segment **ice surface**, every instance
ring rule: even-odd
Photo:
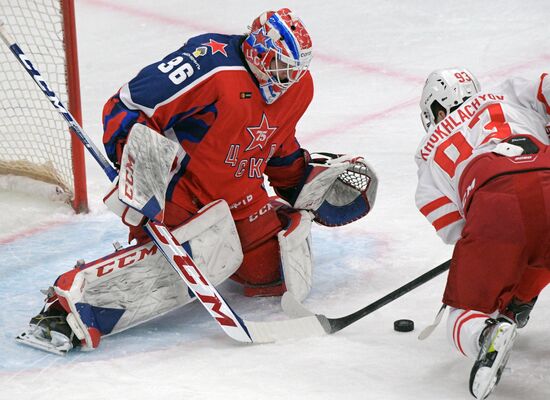
[[[85,131],[99,144],[101,140],[101,111],[104,101],[143,66],[179,47],[189,37],[204,32],[243,33],[254,17],[268,9],[290,6],[301,16],[311,32],[316,53],[311,66],[316,90],[314,101],[298,127],[298,137],[309,150],[364,154],[381,177],[376,207],[368,217],[347,227],[330,229],[314,226],[313,236],[316,265],[314,289],[305,303],[312,310],[335,318],[361,308],[449,258],[452,248],[443,244],[414,206],[416,175],[413,154],[423,132],[417,104],[424,79],[432,69],[463,64],[476,73],[485,87],[512,74],[535,79],[550,66],[549,30],[550,10],[546,1],[477,1],[443,2],[434,0],[321,2],[312,0],[267,1],[219,0],[196,2],[176,0],[80,0],[76,1],[84,124]],[[445,279],[441,276],[333,336],[254,346],[233,343],[214,323],[198,303],[116,336],[106,338],[97,352],[77,352],[62,358],[16,344],[14,337],[41,306],[42,296],[39,292],[82,257],[88,261],[112,251],[111,241],[125,242],[126,230],[100,203],[110,183],[90,157],[87,166],[92,213],[75,217],[67,207],[16,194],[0,193],[2,220],[0,234],[0,399],[383,399],[468,399],[467,383],[471,362],[453,352],[446,340],[443,324],[424,343],[415,339],[419,331],[431,322],[438,310]],[[509,364],[510,369],[493,395],[494,399],[550,399],[550,310],[550,295],[543,291],[528,327],[521,331]],[[220,289],[237,313],[250,320],[285,319],[277,299],[248,299],[240,296],[237,285],[227,284]],[[393,321],[400,318],[414,319],[417,329],[412,333],[393,332]]]

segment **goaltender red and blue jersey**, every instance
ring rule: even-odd
[[[241,45],[246,36],[214,34],[204,34],[191,39],[181,48],[145,68],[105,104],[103,115],[105,148],[108,156],[115,164],[119,162],[122,148],[133,125],[137,123],[144,124],[167,137],[180,143],[183,151],[178,168],[167,189],[166,225],[173,225],[183,222],[169,219],[182,210],[192,213],[214,200],[222,198],[230,205],[235,220],[243,219],[259,211],[269,200],[263,185],[263,174],[267,175],[272,186],[283,189],[296,186],[303,177],[305,170],[305,155],[295,137],[296,124],[307,108],[313,96],[313,84],[309,71],[289,88],[276,102],[267,105],[241,51]]]
[[[90,263],[81,263],[59,277],[49,291],[42,311],[29,322],[29,327],[17,337],[21,343],[58,354],[64,354],[75,346],[93,350],[99,345],[102,336],[121,331],[200,298],[223,328],[237,323],[226,318],[230,310],[204,280],[207,275],[214,286],[230,278],[240,283],[246,296],[279,296],[288,291],[301,302],[312,288],[313,263],[310,224],[315,220],[333,226],[343,225],[366,215],[375,199],[377,177],[361,157],[321,153],[312,161],[308,152],[301,148],[295,137],[296,125],[313,98],[313,83],[308,69],[312,55],[312,41],[300,19],[287,8],[276,11],[266,11],[253,20],[248,35],[204,34],[191,39],[182,47],[143,69],[106,102],[103,115],[105,150],[112,163],[128,168],[122,178],[132,182],[140,174],[157,177],[165,186],[167,179],[166,202],[162,214],[164,222],[186,250],[186,255],[168,254],[164,246],[157,247],[147,240],[140,217],[133,223],[125,217],[129,208],[120,206],[118,197],[111,209],[130,226],[130,242],[134,237],[139,242],[126,251],[118,246],[115,252]],[[151,163],[174,159],[172,149],[158,157],[138,156],[139,163],[130,162],[130,153],[141,145],[151,151],[165,151],[166,146],[146,145],[142,131],[156,139],[155,131],[180,145],[168,177],[153,175]],[[165,257],[177,264],[194,296],[187,292],[178,274],[166,266]],[[278,195],[289,202],[270,199],[264,186],[264,174]],[[252,338],[240,320],[239,341]],[[105,199],[107,206],[120,193],[115,186]],[[160,225],[150,231],[157,236]],[[154,171],[165,170],[164,163]]]
[[[102,336],[118,332],[200,298],[220,324],[227,327],[222,303],[207,283],[192,297],[174,271],[166,267],[165,256],[178,265],[191,289],[206,275],[214,286],[230,278],[240,283],[246,296],[279,296],[288,291],[301,302],[312,288],[313,265],[311,227],[313,221],[329,226],[339,226],[355,221],[368,213],[374,203],[377,184],[376,175],[362,157],[342,154],[318,153],[312,156],[300,146],[295,137],[297,124],[313,98],[313,81],[308,69],[312,56],[312,41],[301,20],[288,8],[266,11],[253,20],[248,35],[204,34],[191,39],[179,49],[143,69],[106,102],[103,115],[105,149],[110,160],[117,166],[124,162],[121,179],[105,198],[105,202],[130,228],[130,241],[135,238],[139,243],[124,250],[118,247],[114,253],[89,263],[80,263],[56,280],[41,312],[29,322],[29,328],[17,337],[21,343],[62,355],[77,345],[91,350],[97,347]],[[142,177],[149,185],[151,177],[160,179],[152,197],[143,196],[148,205],[158,199],[156,189],[167,186],[165,206],[162,213],[144,213],[148,215],[160,215],[187,252],[187,256],[169,255],[163,246],[156,247],[148,240],[142,225],[144,218],[127,218],[131,204],[121,206],[118,184],[126,188]],[[177,144],[177,155],[168,173],[164,160],[174,160],[174,146],[157,145],[155,131]],[[277,194],[287,202],[269,197],[264,186],[264,175]],[[144,154],[151,150],[168,154]],[[157,236],[160,225],[150,231]]]

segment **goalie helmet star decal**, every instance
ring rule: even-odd
[[[248,146],[245,150],[246,151],[252,150],[258,147],[263,150],[269,139],[278,128],[269,126],[269,122],[265,113],[263,113],[261,122],[260,122],[259,126],[246,128],[249,133],[252,137],[252,140]]]
[[[259,30],[251,33],[251,35],[253,39],[253,47],[260,45],[264,47],[268,47],[267,41],[271,41],[272,44],[272,39],[266,35],[262,29]]]

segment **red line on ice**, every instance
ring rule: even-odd
[[[202,24],[183,18],[172,17],[159,13],[152,12],[129,6],[121,5],[105,0],[84,0],[83,3],[87,3],[94,6],[107,8],[113,11],[122,13],[159,22],[170,25],[175,25],[181,27],[185,27],[200,32],[218,32],[220,29],[219,25],[215,27],[207,24]],[[399,79],[410,83],[421,84],[424,80],[424,78],[403,73],[399,71],[393,71],[384,67],[371,64],[347,60],[340,56],[337,57],[324,53],[315,52],[315,59],[321,60],[329,64],[341,66],[345,67],[349,70],[353,70],[357,72],[364,73],[377,74]]]
[[[161,22],[167,24],[181,26],[201,32],[216,31],[220,28],[194,22],[187,19],[172,17],[166,15],[128,6],[121,5],[105,0],[84,0],[83,2],[99,7],[107,8],[114,11]],[[381,75],[420,86],[424,81],[425,77],[421,77],[394,70],[377,65],[353,61],[332,55],[317,52],[315,58],[328,64],[343,67],[361,73]],[[391,113],[410,106],[416,105],[419,97],[408,100],[374,113],[359,116],[342,124],[316,131],[304,137],[305,142],[320,138],[332,133],[351,129],[371,121],[385,118]],[[516,64],[496,70],[485,76],[507,76],[511,73],[522,70],[538,62],[550,60],[550,54],[545,54],[535,59]]]
[[[217,31],[218,28],[184,19],[169,16],[115,3],[105,0],[82,0],[82,2],[93,6],[102,7],[114,11],[171,25],[183,26],[187,28],[201,32]],[[382,110],[370,114],[360,115],[355,118],[331,127],[315,131],[303,137],[303,142],[309,142],[336,132],[348,131],[371,121],[385,118],[390,114],[417,104],[418,96],[413,99],[406,100]],[[357,62],[322,53],[316,53],[316,58],[328,64],[340,66],[362,73],[382,75],[408,82],[412,84],[421,85],[425,78],[412,75],[371,64]],[[498,69],[485,76],[508,76],[512,72],[520,71],[537,63],[550,60],[550,54],[543,54],[537,58]],[[65,222],[58,222],[45,226],[36,227],[13,234],[0,239],[0,245],[9,244],[25,237],[46,231]]]
[[[58,226],[66,224],[69,221],[63,221],[51,222],[51,221],[46,225],[31,228],[0,238],[0,245],[6,245],[14,242],[21,239],[43,232],[47,231]]]

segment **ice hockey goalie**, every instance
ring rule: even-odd
[[[146,217],[170,222],[165,194],[171,178],[176,174],[182,150],[177,144],[142,124],[135,124],[121,156],[119,179],[104,200],[106,205],[121,217],[138,241],[136,245],[124,248],[118,245],[115,252],[92,262],[80,262],[71,270],[61,275],[47,291],[45,304],[41,312],[31,320],[28,329],[16,338],[22,343],[59,354],[64,354],[76,345],[86,349],[95,349],[103,337],[122,331],[178,308],[194,300],[191,293],[150,240],[139,234]],[[184,223],[173,227],[173,234],[214,286],[230,278],[243,284],[245,296],[280,295],[289,289],[299,300],[305,298],[311,289],[313,266],[310,229],[312,221],[329,226],[337,226],[349,223],[367,214],[374,204],[378,179],[371,167],[360,157],[322,153],[310,155],[304,151],[304,166],[299,183],[292,187],[278,186],[278,171],[269,176],[279,197],[270,199],[262,208],[243,219],[237,219],[225,199],[215,200],[194,212],[178,211],[186,216]]]

